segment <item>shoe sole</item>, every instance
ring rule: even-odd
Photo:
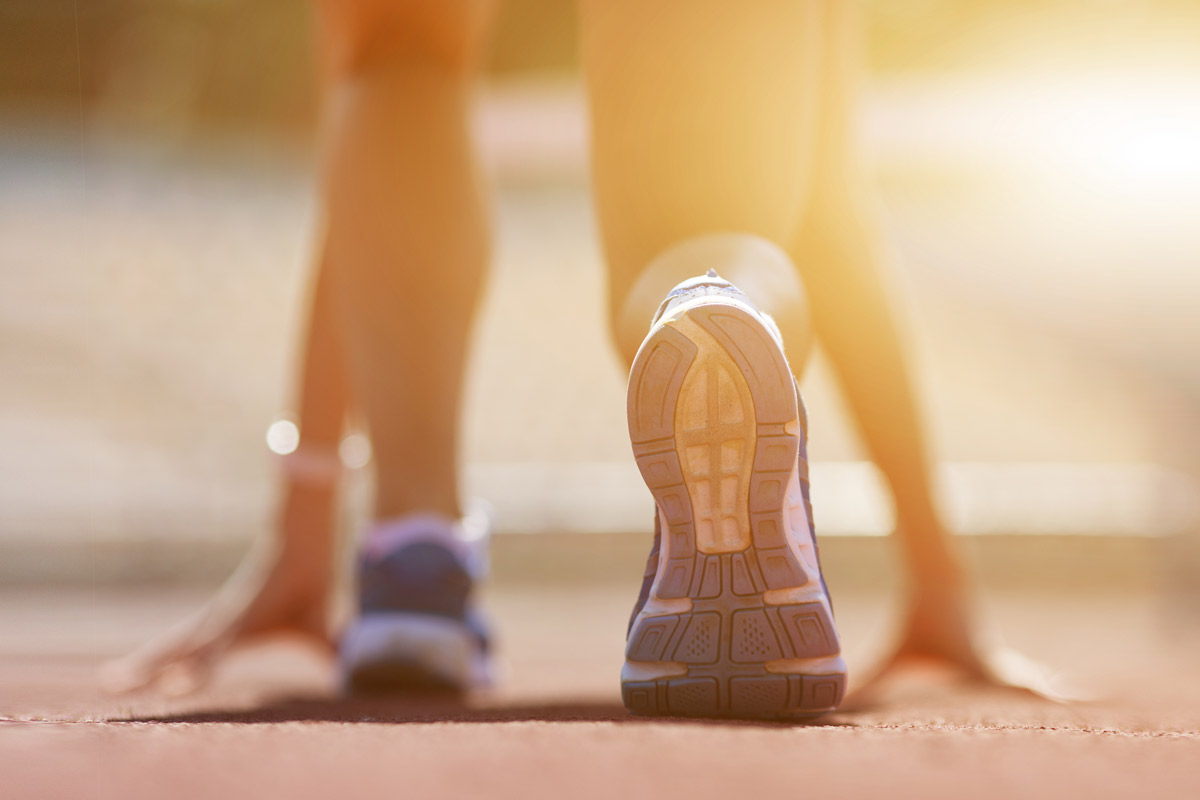
[[[807,718],[835,709],[845,692],[845,667],[811,538],[788,533],[796,521],[798,479],[795,474],[801,433],[795,383],[782,351],[755,310],[731,298],[707,298],[675,308],[642,344],[631,371],[628,401],[629,431],[639,469],[656,502],[661,530],[659,565],[647,602],[631,626],[622,678],[623,703],[634,714],[750,718]]]
[[[348,693],[461,692],[488,684],[487,660],[475,634],[466,626],[454,620],[425,614],[401,613],[374,613],[355,620],[343,637],[339,651],[339,658],[343,687]]]

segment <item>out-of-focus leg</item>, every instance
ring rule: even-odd
[[[321,7],[327,61],[323,197],[327,223],[327,261],[353,394],[369,425],[377,469],[376,518],[390,518],[419,510],[460,516],[457,488],[458,421],[467,344],[489,252],[489,226],[485,191],[468,131],[468,104],[493,4],[476,0],[407,0],[400,2],[324,0]]]
[[[116,690],[156,683],[177,691],[198,685],[230,648],[267,634],[296,633],[327,646],[326,605],[331,576],[338,443],[351,394],[369,421],[379,468],[378,516],[388,517],[423,509],[457,517],[456,428],[465,345],[487,253],[486,210],[466,131],[466,100],[490,11],[491,2],[427,0],[322,0],[320,29],[325,99],[325,208],[328,221],[313,289],[299,398],[300,448],[287,463],[285,494],[276,533],[248,556],[231,580],[201,612],[106,669],[105,683]]]

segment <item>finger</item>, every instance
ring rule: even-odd
[[[98,671],[98,682],[103,691],[113,694],[126,694],[145,687],[153,680],[152,676],[153,672],[144,662],[131,656],[127,656],[119,658],[112,659],[101,665]]]
[[[188,652],[175,659],[163,669],[156,680],[156,684],[160,691],[169,696],[180,696],[193,693],[209,682],[215,672],[216,666],[222,656],[240,639],[236,631],[227,630],[196,643]]]
[[[101,666],[98,677],[101,687],[111,693],[122,694],[150,688],[158,684],[164,673],[176,663],[194,658],[197,654],[208,651],[214,644],[213,640],[200,638],[195,631],[180,627],[150,641],[128,655],[108,662]]]
[[[156,688],[164,695],[170,697],[179,697],[191,694],[197,691],[207,683],[211,677],[213,670],[211,662],[189,658],[181,661],[176,661],[166,666],[157,677],[155,684]]]
[[[1029,692],[1044,699],[1059,703],[1086,702],[1095,699],[1078,686],[1073,685],[1060,674],[1016,651],[1006,648],[1000,648],[987,654],[988,680],[1007,687]]]
[[[164,668],[187,652],[188,648],[187,644],[176,641],[167,641],[153,640],[132,653],[106,662],[100,668],[98,676],[99,684],[104,690],[114,694],[123,694],[146,688],[155,682]]]

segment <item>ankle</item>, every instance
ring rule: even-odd
[[[384,476],[377,473],[376,495],[373,516],[375,520],[384,521],[401,518],[416,514],[437,514],[449,519],[456,519],[462,516],[462,509],[459,500],[456,482],[452,479],[433,481],[428,480],[429,476],[411,473]]]

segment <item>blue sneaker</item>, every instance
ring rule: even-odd
[[[488,684],[491,676],[489,638],[485,623],[472,604],[473,587],[486,571],[486,546],[489,530],[487,515],[475,510],[458,522],[436,514],[417,514],[377,524],[366,537],[358,567],[359,612],[339,643],[339,660],[343,686],[347,692],[464,691]]]
[[[833,710],[845,694],[846,672],[813,534],[806,456],[806,418],[775,324],[732,285],[711,273],[678,285],[663,303],[634,361],[628,385],[628,420],[634,455],[657,506],[654,543],[641,592],[630,622],[622,682],[623,703],[634,714],[750,718],[810,717]]]

